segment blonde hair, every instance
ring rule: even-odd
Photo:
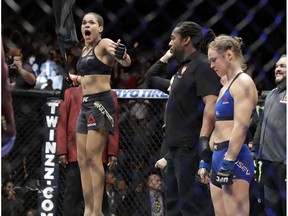
[[[228,50],[230,50],[234,53],[235,57],[239,60],[241,64],[241,68],[244,70],[247,68],[243,56],[242,51],[242,47],[244,44],[241,37],[237,37],[223,34],[218,36],[209,44],[208,49],[214,49],[218,51],[216,52],[222,53]]]

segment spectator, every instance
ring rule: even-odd
[[[162,187],[162,179],[160,175],[156,174],[150,174],[148,178],[148,188],[150,204],[150,208],[151,216],[164,216],[165,214],[164,201],[164,197]]]
[[[108,198],[109,208],[109,216],[116,216],[119,209],[118,209],[122,202],[120,194],[116,188],[117,176],[116,178],[115,173],[110,171],[111,172],[107,172],[106,177],[106,193]]]
[[[116,189],[120,198],[120,201],[118,205],[117,214],[115,215],[124,216],[128,215],[130,214],[126,214],[130,211],[126,209],[128,208],[127,204],[128,195],[130,192],[131,186],[132,185],[128,183],[128,181],[121,176],[119,175],[117,179],[116,185]]]
[[[36,216],[36,209],[30,208],[27,212],[25,216]]]
[[[45,85],[46,86],[47,84],[47,78],[45,73],[40,73],[37,77],[35,88],[38,89],[43,89]]]
[[[31,66],[31,65],[24,61],[24,64],[23,62],[23,58],[21,49],[17,48],[10,48],[7,54],[7,63],[9,67],[9,73],[10,85],[16,88],[21,89],[33,89],[36,83],[36,72],[34,72]]]
[[[120,212],[119,216],[145,216],[150,215],[150,206],[149,199],[146,186],[144,179],[137,181],[139,182],[135,184],[135,188],[127,195],[121,206]]]
[[[14,170],[12,170],[14,176],[13,178],[14,182],[23,186],[22,181],[26,181],[26,176],[23,176],[24,172],[23,171],[23,161],[26,160],[29,175],[34,175],[33,173],[36,168],[35,161],[41,161],[41,145],[38,145],[40,141],[41,143],[40,132],[37,131],[41,128],[39,124],[39,116],[42,114],[38,111],[43,108],[41,103],[30,103],[35,102],[34,98],[30,95],[28,96],[15,94],[13,97],[13,105],[17,136],[14,145],[13,155],[18,159],[14,161],[13,165]],[[22,50],[18,48],[10,48],[7,54],[7,61],[9,64],[9,73],[10,85],[13,89],[12,92],[15,91],[25,92],[25,91],[34,89],[36,81],[36,72],[32,68],[30,64],[28,58],[26,61],[23,57]],[[36,155],[27,153],[32,149]],[[29,129],[28,130],[27,125],[29,125]],[[26,132],[29,131],[29,134]],[[17,110],[14,108],[18,108]]]
[[[256,156],[255,152],[253,152],[253,137],[255,134],[259,120],[262,117],[264,108],[264,104],[263,91],[260,96],[259,98],[258,96],[258,102],[254,113],[253,114],[252,118],[247,134],[245,143],[248,143],[249,148],[252,153],[254,161],[254,176],[253,180],[250,185],[249,192],[250,211],[250,215],[265,216],[264,199],[263,191],[264,189],[263,185],[259,180],[259,176],[261,179],[261,172],[262,174],[261,167],[261,160],[258,160]],[[257,84],[256,87],[257,89]]]
[[[41,64],[40,69],[40,74],[45,74],[48,80],[49,79],[54,76],[58,75],[58,68],[56,63],[53,59],[52,57],[52,53],[49,53],[49,54],[45,62]]]
[[[253,141],[253,146],[252,151],[257,155],[257,159],[262,162],[262,166],[260,180],[264,185],[265,211],[267,215],[286,215],[286,194],[287,190],[286,185],[286,156],[287,152],[286,147],[286,137],[287,133],[286,122],[287,97],[286,92],[286,72],[287,60],[286,55],[282,55],[276,64],[275,73],[275,81],[277,85],[266,97],[264,105],[264,112],[257,128]]]
[[[46,86],[46,82],[47,84],[49,79],[52,80],[53,84],[53,89],[57,89],[61,90],[62,88],[62,84],[63,78],[62,74],[65,72],[63,72],[63,68],[60,61],[56,59],[60,59],[59,58],[56,50],[51,50],[47,55],[45,61],[41,64],[40,69],[40,73],[38,77],[37,78],[36,84],[37,88],[44,89]]]
[[[53,90],[53,81],[50,79],[48,79],[47,82],[47,84],[45,88],[43,89],[48,90]]]
[[[128,191],[128,185],[124,179],[123,178],[119,178],[121,179],[118,179],[116,183],[117,185],[117,189],[122,201],[126,198]]]
[[[137,89],[137,77],[134,73],[126,72],[127,71],[123,72],[120,78],[120,88],[125,89]]]
[[[3,183],[2,197],[1,210],[1,212],[3,216],[19,216],[24,214],[23,201],[16,193],[14,189],[14,183],[10,180],[9,180]]]
[[[162,188],[162,178],[157,174],[153,173],[148,175],[148,178],[145,180],[139,178],[132,191],[129,192],[123,201],[119,213],[120,216],[163,216],[165,215],[164,196],[164,192]]]

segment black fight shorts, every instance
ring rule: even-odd
[[[105,126],[106,119],[108,119],[108,123],[107,128],[109,133],[113,133],[114,129],[114,125],[116,112],[116,108],[111,91],[108,91],[90,95],[84,95],[80,112],[78,116],[76,128],[76,133],[87,134],[88,130],[96,130]]]

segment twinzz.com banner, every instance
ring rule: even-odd
[[[41,151],[42,156],[41,169],[40,189],[38,192],[38,199],[37,216],[56,216],[57,210],[58,189],[59,167],[56,156],[56,127],[58,119],[58,111],[60,100],[58,99],[47,98],[45,110],[45,119],[46,117],[45,126],[43,129],[44,136],[44,140]]]

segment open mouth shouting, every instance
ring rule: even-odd
[[[85,30],[84,32],[85,36],[90,36],[91,34],[92,33],[88,30]]]
[[[83,36],[86,41],[92,40],[91,39],[91,31],[87,29],[85,30],[84,31],[84,35]]]

